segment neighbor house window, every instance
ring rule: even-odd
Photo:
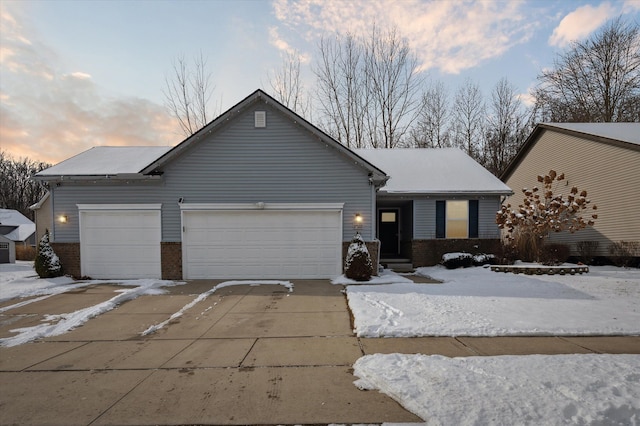
[[[438,200],[436,203],[436,238],[459,239],[474,238],[478,238],[478,200]]]

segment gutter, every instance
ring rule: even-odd
[[[137,173],[128,173],[126,174],[86,175],[35,175],[32,179],[42,182],[65,182],[108,181],[158,181],[162,180],[162,176],[158,175],[144,175]]]

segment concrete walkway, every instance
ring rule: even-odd
[[[512,354],[613,353],[640,353],[640,337],[522,337],[512,338],[446,337],[386,339],[361,339],[354,336],[342,286],[333,286],[325,281],[296,281],[294,293],[275,285],[226,287],[220,290],[156,333],[146,337],[139,334],[149,326],[163,321],[217,282],[199,281],[172,288],[169,295],[140,297],[87,322],[84,326],[63,335],[11,348],[0,348],[0,424],[75,425],[144,424],[298,424],[420,422],[419,418],[405,410],[391,399],[377,392],[360,391],[353,385],[352,364],[364,354],[397,352],[466,356]],[[0,314],[0,337],[10,336],[10,329],[38,323],[44,314],[64,313],[90,306],[113,296],[114,287],[98,286],[57,296]]]

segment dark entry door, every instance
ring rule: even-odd
[[[378,228],[379,238],[381,242],[381,255],[386,256],[397,256],[400,252],[399,229],[399,209],[380,209],[378,212]]]

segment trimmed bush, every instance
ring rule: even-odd
[[[474,258],[471,254],[463,252],[458,252],[456,253],[447,253],[442,256],[442,264],[448,269],[454,269],[464,267],[462,268],[470,267],[474,265]]]
[[[474,266],[493,265],[497,264],[498,262],[496,256],[492,254],[485,254],[479,253],[481,254],[477,254],[473,255],[473,262]]]
[[[49,242],[49,232],[47,229],[40,241],[36,258],[34,264],[35,269],[40,278],[53,278],[63,275],[62,269],[59,258],[55,253]]]
[[[367,281],[371,278],[373,270],[371,258],[364,240],[358,232],[354,237],[349,245],[345,263],[345,277],[358,281]]]
[[[623,267],[630,267],[638,265],[640,262],[638,258],[640,255],[640,243],[635,241],[619,241],[617,242],[611,243],[609,247],[610,259],[616,266]]]
[[[564,244],[555,243],[551,243],[543,246],[540,252],[539,257],[541,263],[548,266],[559,265],[566,262],[568,260],[570,253],[570,249],[568,245]]]
[[[593,265],[595,260],[596,255],[599,245],[599,241],[578,241],[576,244],[576,249],[579,254],[580,261],[588,265]]]

